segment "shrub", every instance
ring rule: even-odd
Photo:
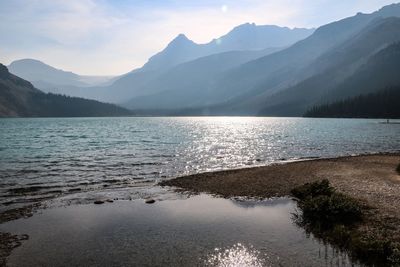
[[[383,233],[378,233],[372,228],[358,228],[363,223],[368,222],[368,216],[363,222],[363,208],[357,200],[336,191],[329,184],[329,180],[323,180],[318,182],[310,183],[294,188],[291,192],[297,198],[296,200],[301,211],[294,215],[295,223],[299,226],[304,228],[307,234],[312,233],[316,238],[330,243],[342,251],[347,251],[351,257],[359,260],[363,263],[374,266],[400,266],[400,244],[393,241],[386,231],[381,226]]]
[[[294,196],[300,200],[303,200],[307,198],[314,197],[322,195],[329,196],[334,192],[334,190],[330,185],[328,180],[324,178],[324,180],[317,182],[311,183],[307,183],[301,186],[299,186],[291,190],[291,192]]]
[[[362,212],[361,207],[358,201],[343,194],[336,192],[333,187],[331,187],[328,180],[323,180],[319,182],[310,183],[297,187],[291,191],[294,196],[298,198],[298,204],[303,213],[301,218],[305,221],[319,222],[325,224],[343,223],[346,224],[352,223],[361,219]]]
[[[316,220],[330,224],[338,222],[339,223],[351,223],[357,221],[361,219],[361,209],[358,203],[354,200],[342,194],[338,193],[334,193],[331,195],[320,195],[315,197],[311,197],[299,202],[299,206],[303,212],[303,217],[307,218],[307,220]]]

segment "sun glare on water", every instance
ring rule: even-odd
[[[241,244],[242,243],[238,243],[229,248],[223,249],[216,248],[214,253],[209,256],[206,262],[207,266],[224,267],[259,267],[266,266],[264,261],[260,258],[260,252],[256,250],[251,247],[247,247]]]

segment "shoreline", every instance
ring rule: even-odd
[[[267,165],[215,171],[194,174],[176,177],[168,180],[159,182],[158,185],[171,187],[178,191],[186,191],[192,193],[207,193],[220,197],[229,198],[233,197],[255,198],[290,197],[290,190],[305,183],[318,181],[324,179],[328,179],[340,191],[350,191],[342,184],[344,180],[354,182],[364,174],[369,178],[367,181],[383,182],[382,178],[373,179],[367,172],[373,170],[375,174],[380,174],[389,181],[400,186],[400,176],[396,178],[396,168],[400,161],[400,152],[378,152],[376,153],[370,153],[324,158],[305,158],[278,162]],[[375,165],[361,166],[365,163],[371,163]],[[355,174],[355,177],[350,178],[346,175]],[[338,170],[334,169],[339,167],[343,169]],[[354,168],[353,172],[348,168]],[[392,160],[394,162],[383,162]],[[393,166],[383,166],[388,164]],[[256,182],[251,184],[246,182]]]
[[[335,191],[358,203],[361,208],[363,221],[350,228],[343,227],[340,222],[335,230],[340,229],[344,232],[321,232],[320,226],[310,231],[323,242],[329,242],[341,249],[347,250],[355,255],[358,260],[367,261],[370,254],[381,256],[375,260],[386,262],[383,266],[395,265],[400,263],[400,174],[399,170],[400,162],[400,153],[380,153],[375,154],[352,156],[324,159],[315,159],[273,164],[268,166],[204,173],[180,177],[159,183],[159,185],[174,188],[179,191],[197,193],[206,193],[225,198],[255,198],[261,199],[279,197],[293,197],[292,190],[306,184],[312,184],[327,179]],[[322,226],[318,221],[312,223]]]
[[[366,212],[369,218],[361,228],[366,229],[377,235],[381,233],[380,228],[388,229],[384,234],[400,244],[400,173],[396,173],[396,168],[400,162],[400,152],[377,152],[379,153],[346,156],[333,158],[312,158],[278,162],[265,166],[259,166],[203,173],[174,178],[160,183],[157,185],[173,187],[178,191],[190,193],[206,193],[219,197],[230,198],[243,197],[243,199],[261,199],[277,197],[291,197],[290,191],[297,186],[327,178],[335,189],[358,200],[364,205],[370,207]],[[0,265],[5,262],[13,249],[17,247],[29,237],[14,235],[10,233],[0,233],[2,242],[0,242]],[[0,213],[0,224],[8,221],[12,221],[22,217],[30,217],[38,210],[46,207],[39,203],[25,207],[14,209]],[[364,183],[359,183],[361,178]]]

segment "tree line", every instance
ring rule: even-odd
[[[392,87],[373,93],[361,95],[327,104],[317,105],[309,109],[304,115],[304,117],[334,118],[375,118],[396,119],[400,119],[400,86]]]

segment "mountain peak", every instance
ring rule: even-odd
[[[189,39],[188,39],[186,35],[181,33],[182,34],[180,34],[171,41],[170,44],[175,44],[188,43],[192,43],[194,42]]]
[[[39,60],[29,58],[26,58],[22,59],[16,60],[10,63],[10,66],[14,65],[23,64],[30,64],[34,65],[32,64],[39,65],[48,65],[43,62]]]
[[[248,23],[246,23],[239,25],[236,27],[234,28],[247,27],[256,27],[257,26],[254,22],[252,23],[246,22]]]
[[[181,33],[174,39],[188,39],[185,34]]]
[[[248,30],[254,28],[255,28],[258,26],[254,23],[245,23],[240,25],[239,25],[235,27],[230,31],[232,32],[239,31]]]

